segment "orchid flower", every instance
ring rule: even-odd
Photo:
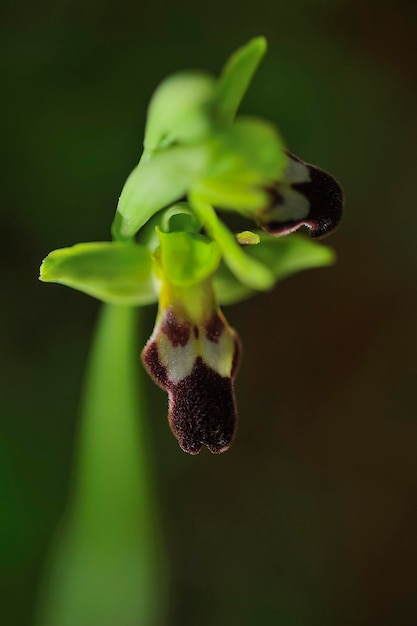
[[[62,283],[104,301],[126,306],[142,306],[159,302],[155,328],[142,353],[143,363],[154,381],[168,393],[170,426],[182,449],[196,455],[204,445],[213,453],[221,453],[230,446],[236,429],[237,414],[233,383],[237,372],[241,351],[238,334],[229,326],[219,306],[238,302],[259,291],[270,290],[278,280],[303,269],[328,265],[334,261],[333,250],[298,233],[286,238],[280,237],[306,226],[313,238],[327,234],[338,225],[342,214],[343,194],[340,186],[331,175],[291,154],[273,125],[257,118],[236,117],[237,108],[267,47],[264,38],[255,38],[230,58],[218,79],[204,72],[182,72],[167,78],[157,89],[150,102],[141,159],[127,180],[121,194],[112,228],[113,242],[83,243],[51,252],[41,266],[41,281]],[[219,217],[218,211],[237,214],[254,223],[254,229],[233,233]]]

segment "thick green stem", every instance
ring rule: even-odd
[[[155,626],[163,623],[164,589],[159,534],[152,491],[152,480],[149,474],[147,439],[144,435],[144,404],[138,401],[139,378],[137,365],[139,358],[135,335],[136,309],[105,304],[101,314],[89,364],[81,418],[79,449],[73,495],[68,514],[52,555],[50,577],[47,582],[43,612],[38,626]]]

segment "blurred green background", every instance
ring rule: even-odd
[[[266,34],[270,48],[241,109],[277,122],[292,152],[331,171],[344,185],[347,199],[344,223],[330,241],[340,258],[335,268],[307,272],[280,284],[276,290],[225,311],[243,340],[244,357],[237,383],[241,427],[232,449],[218,458],[206,452],[195,458],[182,454],[166,423],[166,394],[148,383],[149,423],[163,525],[172,568],[170,626],[271,624],[279,626],[415,626],[417,622],[417,478],[416,429],[417,302],[416,205],[417,5],[415,1],[259,0],[249,5],[232,0],[217,3],[54,0],[40,2],[3,0],[0,38],[2,95],[1,104],[1,344],[0,501],[0,621],[8,626],[31,625],[43,560],[67,499],[81,379],[99,303],[63,287],[37,282],[38,264],[50,250],[82,241],[106,239],[120,189],[139,157],[147,103],[153,89],[164,76],[177,69],[195,67],[217,72],[228,54],[252,36]],[[149,307],[143,341],[152,330],[154,310]]]

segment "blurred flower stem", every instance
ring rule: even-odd
[[[44,597],[38,626],[155,626],[162,623],[165,601],[164,568],[149,460],[149,449],[146,443],[145,408],[141,393],[135,328],[139,311],[131,307],[106,304],[102,308],[89,362],[82,406],[77,463],[72,497],[69,509],[51,554],[48,576],[45,582]]]

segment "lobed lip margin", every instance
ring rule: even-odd
[[[226,329],[233,335],[233,353],[229,376],[223,376],[205,362],[203,357],[197,354],[190,373],[177,382],[170,379],[168,368],[163,364],[158,351],[158,332],[166,333],[165,319],[146,345],[142,353],[142,359],[147,370],[157,384],[168,392],[169,400],[168,420],[172,431],[184,451],[193,455],[198,454],[205,445],[213,454],[218,454],[228,449],[233,441],[237,425],[237,410],[233,383],[236,375],[241,350],[239,340],[236,333],[228,327],[221,314],[216,311],[204,325],[204,334],[211,343],[218,344],[219,338]],[[178,332],[174,328],[176,321],[175,313],[169,311],[169,327],[172,331],[167,335],[173,347],[178,346],[178,339],[186,336],[190,339],[189,329],[184,333],[186,324],[178,322]]]

